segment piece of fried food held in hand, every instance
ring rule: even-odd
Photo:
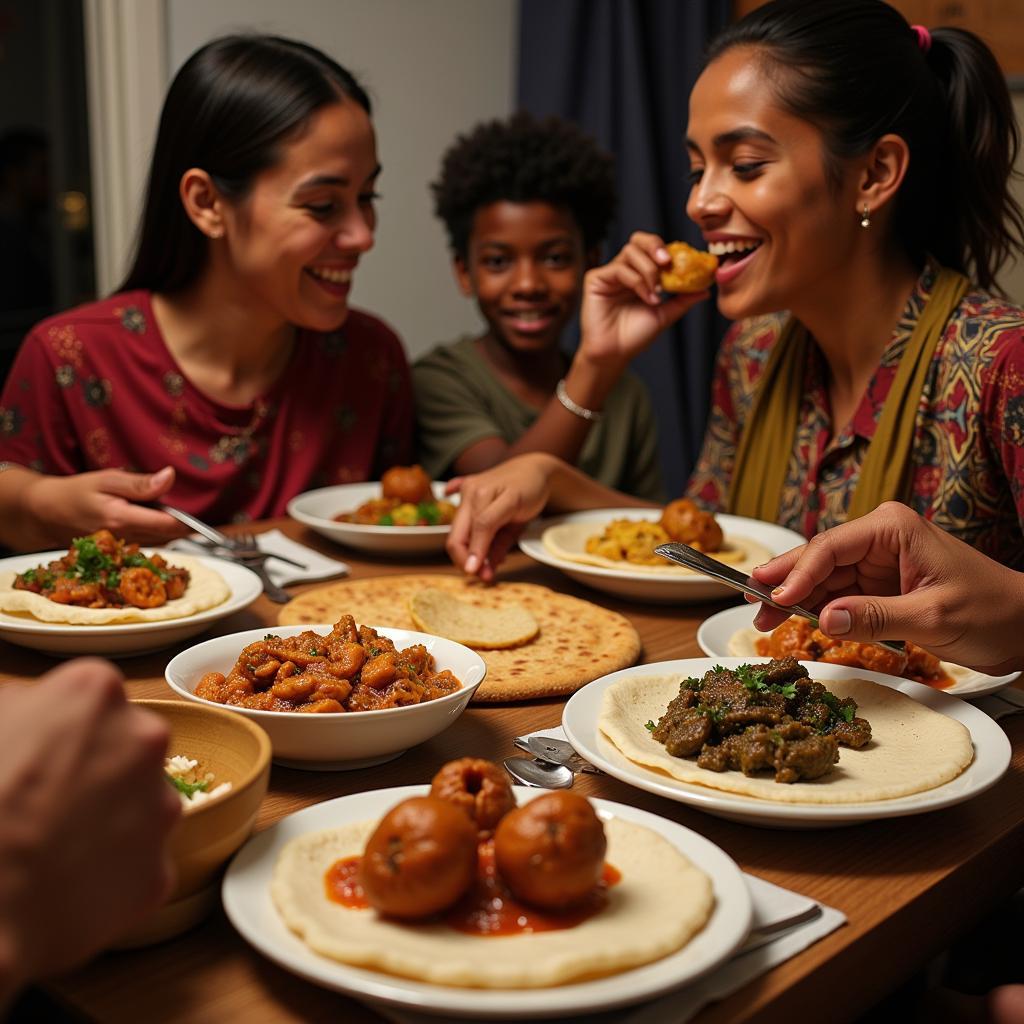
[[[719,262],[717,257],[709,253],[697,250],[684,242],[672,242],[665,246],[672,259],[672,268],[661,272],[660,278],[662,291],[674,293],[693,293],[705,291],[711,286]]]
[[[502,818],[516,806],[511,787],[506,776],[497,765],[484,759],[466,757],[446,763],[432,779],[430,795],[448,802],[465,812],[483,834],[493,832]]]
[[[382,820],[368,841],[359,867],[359,879],[369,903],[380,913],[394,918],[414,920],[430,916],[451,906],[468,890],[476,876],[477,854],[477,829],[465,812],[449,802],[430,796],[407,799],[394,807]]]
[[[504,816],[495,833],[495,857],[499,873],[517,898],[542,909],[559,910],[582,901],[601,880],[607,843],[602,823],[588,800],[574,793],[554,792],[537,798]]]

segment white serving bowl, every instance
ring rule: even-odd
[[[353,548],[378,554],[401,556],[434,554],[443,552],[451,525],[425,526],[378,526],[336,521],[334,517],[343,513],[352,512],[365,502],[381,496],[381,482],[368,482],[325,487],[298,495],[287,504],[288,515],[328,539]],[[445,483],[434,481],[431,486],[436,499],[444,498]],[[458,504],[458,495],[444,499]]]
[[[220,704],[195,696],[194,689],[207,672],[229,673],[243,648],[271,633],[288,638],[310,629],[327,635],[333,628],[331,624],[305,624],[249,630],[215,638],[186,649],[170,661],[165,672],[166,681],[179,695],[203,705],[224,708],[253,720],[270,735],[274,762],[290,767],[315,770],[345,770],[367,767],[391,760],[411,747],[437,735],[453,723],[463,711],[487,672],[484,660],[471,649],[448,639],[415,631],[383,627],[372,627],[400,648],[422,643],[434,657],[436,670],[450,669],[463,685],[458,691],[425,703],[375,711],[319,714],[255,710]]]

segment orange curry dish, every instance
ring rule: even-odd
[[[941,689],[951,687],[955,681],[945,672],[939,659],[921,648],[909,642],[903,655],[874,644],[838,640],[827,636],[806,619],[793,616],[775,629],[770,635],[756,640],[757,655],[776,658],[791,656],[799,660],[831,663],[899,676]]]
[[[14,589],[33,592],[56,603],[95,609],[134,607],[144,609],[159,607],[184,595],[190,580],[189,570],[169,565],[159,554],[144,555],[137,544],[130,544],[105,529],[73,540],[68,552],[60,558],[22,573],[15,578]]]
[[[433,657],[422,644],[398,650],[393,642],[367,626],[357,626],[352,615],[344,615],[327,636],[309,630],[285,639],[272,633],[243,649],[228,676],[215,672],[204,675],[194,690],[196,696],[211,701],[255,710],[316,713],[356,712],[387,709],[426,702],[457,691],[462,683],[448,670],[436,671]]]
[[[367,500],[353,512],[342,513],[334,517],[336,521],[375,526],[449,526],[454,519],[455,507],[451,502],[435,499],[431,480],[419,464],[407,467],[399,466],[393,467],[384,473],[381,482],[382,497]]]

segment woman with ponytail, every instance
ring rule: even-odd
[[[728,28],[709,47],[706,67],[692,91],[686,144],[692,159],[688,213],[722,261],[716,275],[718,307],[734,323],[720,348],[705,443],[687,493],[706,507],[781,523],[810,536],[895,498],[940,527],[1006,564],[1024,568],[1024,311],[995,294],[997,274],[1007,259],[1024,252],[1024,216],[1008,189],[1019,140],[1007,86],[994,57],[980,39],[961,29],[913,27],[882,0],[775,0]],[[588,481],[550,457],[527,456],[462,483],[463,506],[452,533],[451,554],[468,571],[489,575],[518,525],[549,504],[562,509],[638,503]],[[588,274],[581,325],[607,345],[654,336],[686,310],[657,296],[659,273],[669,262],[661,237],[637,232],[613,262]]]

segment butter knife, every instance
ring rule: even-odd
[[[799,615],[809,620],[817,628],[820,621],[814,613],[799,605],[782,605],[772,597],[770,588],[751,577],[744,575],[732,567],[711,557],[705,553],[680,542],[660,544],[654,550],[656,554],[749,595],[772,607],[791,614]],[[896,653],[905,654],[905,648],[903,641],[876,640],[871,642]]]

